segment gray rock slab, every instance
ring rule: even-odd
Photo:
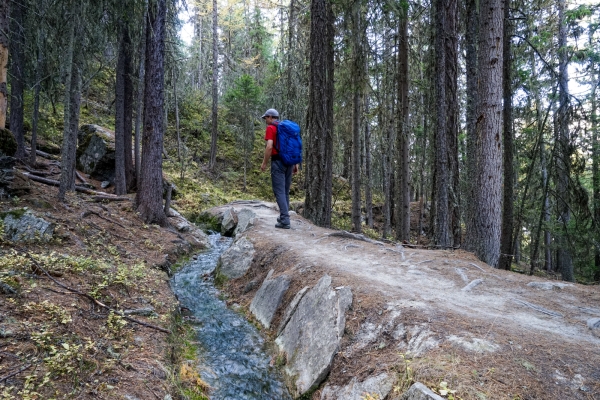
[[[531,282],[526,285],[528,286],[544,290],[563,289],[561,288],[572,286],[572,284],[563,283],[559,282]]]
[[[400,398],[402,400],[444,400],[444,398],[438,395],[432,391],[420,382],[416,382],[410,387],[408,391],[403,394]]]
[[[217,272],[229,279],[233,279],[241,277],[247,272],[251,265],[255,252],[253,244],[243,236],[234,242],[231,247],[222,253],[218,263]]]
[[[272,269],[255,295],[250,305],[250,310],[263,326],[269,328],[276,311],[280,304],[283,297],[289,288],[291,280],[289,276],[283,275],[270,279],[274,271]]]
[[[226,210],[223,214],[221,229],[221,235],[231,237],[238,223],[237,215],[233,207]]]
[[[237,213],[237,225],[235,228],[234,233],[233,231],[234,236],[244,232],[253,226],[255,221],[256,215],[252,210],[244,208]]]
[[[378,375],[370,377],[360,383],[355,377],[345,386],[331,386],[327,385],[323,390],[321,396],[321,400],[361,400],[365,399],[366,395],[376,396],[377,395],[379,399],[385,399],[392,389],[394,378],[389,376],[386,372]]]
[[[4,232],[6,239],[17,242],[36,241],[47,242],[52,239],[55,227],[55,224],[49,222],[41,218],[34,215],[31,211],[28,210],[21,214],[17,212],[8,212],[4,218]]]
[[[279,347],[287,356],[288,363],[285,370],[287,374],[295,379],[296,396],[303,394],[322,382],[329,372],[333,358],[339,349],[340,343],[345,327],[345,313],[352,302],[352,295],[349,288],[341,288],[335,291],[331,286],[332,278],[328,275],[324,275],[313,288],[307,291],[298,304],[290,319],[276,341]]]
[[[592,318],[587,320],[587,325],[592,332],[594,336],[599,337],[600,337],[600,318]]]
[[[311,288],[307,286],[300,290],[294,297],[286,309],[283,317],[280,323],[277,334],[279,336],[289,321],[291,317],[296,309],[300,301],[305,294],[305,293]]]

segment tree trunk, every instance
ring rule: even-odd
[[[466,228],[465,249],[473,251],[477,240],[477,235],[475,225],[475,184],[476,164],[477,164],[475,147],[476,143],[476,134],[475,129],[477,117],[476,109],[477,105],[478,78],[477,57],[477,46],[479,22],[479,15],[478,11],[477,0],[466,0],[466,33],[465,37],[466,47],[466,127],[467,134],[466,143],[466,191],[465,224]]]
[[[362,25],[361,4],[360,0],[355,0],[352,6],[352,15],[351,19],[352,27],[353,77],[352,116],[352,178],[351,182],[352,188],[352,222],[353,230],[358,233],[362,233],[361,196],[361,134],[360,130],[361,124],[360,118],[361,114],[360,106],[360,101],[362,97],[362,83],[364,72],[364,65],[362,43]]]
[[[218,23],[217,4],[217,0],[213,0],[213,9],[212,13],[213,19],[213,24],[212,28],[213,32],[212,69],[212,112],[211,116],[212,120],[211,141],[209,167],[210,171],[214,170],[216,161],[218,130],[218,123],[217,119],[218,115]]]
[[[75,185],[74,176],[77,136],[77,131],[73,132],[72,127],[74,112],[74,108],[78,106],[76,103],[81,81],[79,67],[76,63],[77,58],[76,53],[79,46],[76,42],[77,38],[75,26],[77,25],[78,15],[75,15],[72,24],[69,29],[69,40],[67,49],[64,60],[66,65],[64,111],[64,120],[61,169],[61,173],[58,197],[59,201],[65,201],[65,196],[67,191],[73,191]]]
[[[565,0],[558,0],[558,22],[559,26],[558,39],[559,79],[559,99],[560,103],[558,111],[558,158],[556,163],[558,167],[557,198],[558,212],[558,219],[563,231],[558,235],[557,268],[561,273],[564,281],[574,281],[572,258],[568,236],[568,228],[570,220],[570,210],[569,191],[571,144],[569,130],[569,115],[568,66],[567,31],[565,16],[566,7]]]
[[[125,153],[124,149],[125,141],[125,75],[125,54],[126,52],[124,36],[126,29],[122,26],[119,44],[118,57],[116,69],[115,102],[115,193],[118,195],[124,195],[127,191],[125,168]]]
[[[447,115],[446,92],[446,58],[445,45],[446,23],[446,8],[449,0],[436,0],[435,5],[435,18],[436,22],[435,45],[435,85],[437,117],[436,121],[435,158],[435,200],[436,205],[435,210],[434,239],[436,245],[442,248],[451,247],[449,227],[448,190],[449,177],[448,169]]]
[[[37,137],[39,117],[40,99],[40,95],[42,76],[42,63],[44,55],[44,46],[43,44],[45,36],[45,31],[41,28],[37,32],[37,39],[36,48],[37,58],[35,66],[34,102],[32,121],[31,149],[29,157],[29,163],[34,169],[36,165]]]
[[[502,117],[502,75],[503,57],[501,48],[503,29],[503,0],[482,0],[481,5],[480,31],[478,64],[479,70],[479,85],[476,130],[476,157],[477,161],[475,203],[476,255],[483,261],[494,267],[498,267],[500,252],[500,242],[502,199],[501,193],[502,181]]]
[[[17,142],[17,150],[14,156],[19,159],[25,159],[24,119],[24,104],[25,68],[26,64],[25,55],[25,30],[24,32],[26,7],[23,1],[12,1],[10,29],[11,31],[10,44],[10,53],[12,58],[9,73],[11,77],[10,129]]]
[[[164,130],[163,122],[164,92],[164,65],[166,5],[166,0],[157,0],[155,4],[150,3],[148,11],[146,37],[145,93],[144,110],[144,128],[142,140],[142,151],[141,168],[143,172],[138,187],[136,198],[137,209],[146,223],[157,223],[165,226],[168,222],[162,203],[163,193],[162,160]]]
[[[147,29],[147,14],[148,2],[146,1],[143,22],[142,34],[140,39],[141,41],[139,48],[139,63],[137,85],[137,108],[136,112],[134,146],[135,170],[135,186],[138,186],[141,178],[141,128],[143,116],[144,98],[145,74],[146,33]]]
[[[334,79],[334,53],[333,49],[334,31],[334,15],[329,0],[311,0],[310,66],[309,73],[309,101],[307,115],[308,144],[307,148],[306,177],[306,192],[304,216],[320,226],[327,227],[331,225],[333,154],[333,101]]]
[[[409,83],[408,52],[408,4],[402,7],[398,30],[398,69],[397,73],[398,87],[397,134],[398,178],[396,188],[396,237],[401,241],[410,241],[410,200],[409,177],[409,133],[408,129],[409,107]]]
[[[503,167],[504,165],[503,204],[500,257],[499,262],[499,269],[510,270],[513,256],[513,246],[514,240],[513,236],[514,206],[514,138],[512,126],[512,65],[511,50],[512,28],[510,20],[510,8],[511,0],[504,0],[503,68],[503,130],[504,152]]]
[[[460,246],[462,237],[460,210],[460,199],[458,141],[459,119],[458,76],[458,11],[457,0],[448,0],[445,12],[446,16],[445,20],[446,26],[444,38],[445,58],[445,88],[446,102],[447,106],[446,115],[447,142],[448,148],[448,203],[450,238],[452,245],[456,247]]]
[[[7,71],[9,52],[9,45],[10,43],[8,33],[10,31],[9,14],[10,7],[9,6],[10,0],[0,0],[0,129],[4,129],[6,126],[8,100],[7,81]]]
[[[133,78],[133,51],[129,29],[126,25],[124,35],[124,49],[125,47],[124,62],[125,66],[124,73],[125,84],[124,91],[125,104],[124,111],[124,134],[123,138],[124,146],[124,158],[126,185],[127,191],[133,190],[135,183],[135,170],[133,158],[132,140],[133,120],[134,89]]]
[[[374,225],[373,216],[372,181],[372,171],[371,138],[370,122],[366,116],[364,123],[365,161],[365,206],[367,223],[368,227],[372,229]],[[365,99],[365,115],[369,116],[369,99],[367,95]]]

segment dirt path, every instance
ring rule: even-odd
[[[600,340],[597,336],[600,329],[592,330],[588,323],[600,318],[600,288],[555,281],[494,269],[464,251],[438,251],[407,248],[392,244],[375,243],[339,236],[339,232],[317,227],[296,214],[292,218],[292,230],[274,229],[277,213],[270,203],[240,202],[234,205],[235,209],[250,208],[257,214],[255,225],[247,234],[257,248],[254,266],[248,275],[230,284],[229,290],[242,301],[250,301],[252,293],[243,294],[242,288],[252,279],[261,279],[271,267],[294,277],[293,289],[312,284],[325,273],[332,275],[334,286],[351,286],[354,297],[341,350],[336,358],[329,380],[329,384],[345,384],[352,376],[365,377],[381,370],[394,371],[400,375],[400,387],[410,380],[421,380],[434,389],[443,379],[463,398],[494,399],[498,398],[581,399],[600,398]],[[406,370],[406,358],[412,359],[412,372]]]

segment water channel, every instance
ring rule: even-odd
[[[267,353],[264,341],[254,326],[247,322],[243,316],[227,308],[226,304],[218,297],[219,291],[214,287],[212,273],[216,267],[220,254],[231,245],[231,239],[222,237],[218,234],[209,235],[211,248],[190,262],[173,276],[171,285],[182,306],[188,308],[193,315],[192,319],[201,349],[198,355],[199,363],[198,367],[201,378],[211,386],[210,399],[215,400],[292,400],[277,370],[270,366],[271,356]]]

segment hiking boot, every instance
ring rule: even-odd
[[[279,216],[277,219],[277,223],[281,223],[281,220]]]
[[[285,229],[289,229],[291,228],[290,224],[283,224],[280,222],[278,222],[275,226],[276,228]]]

